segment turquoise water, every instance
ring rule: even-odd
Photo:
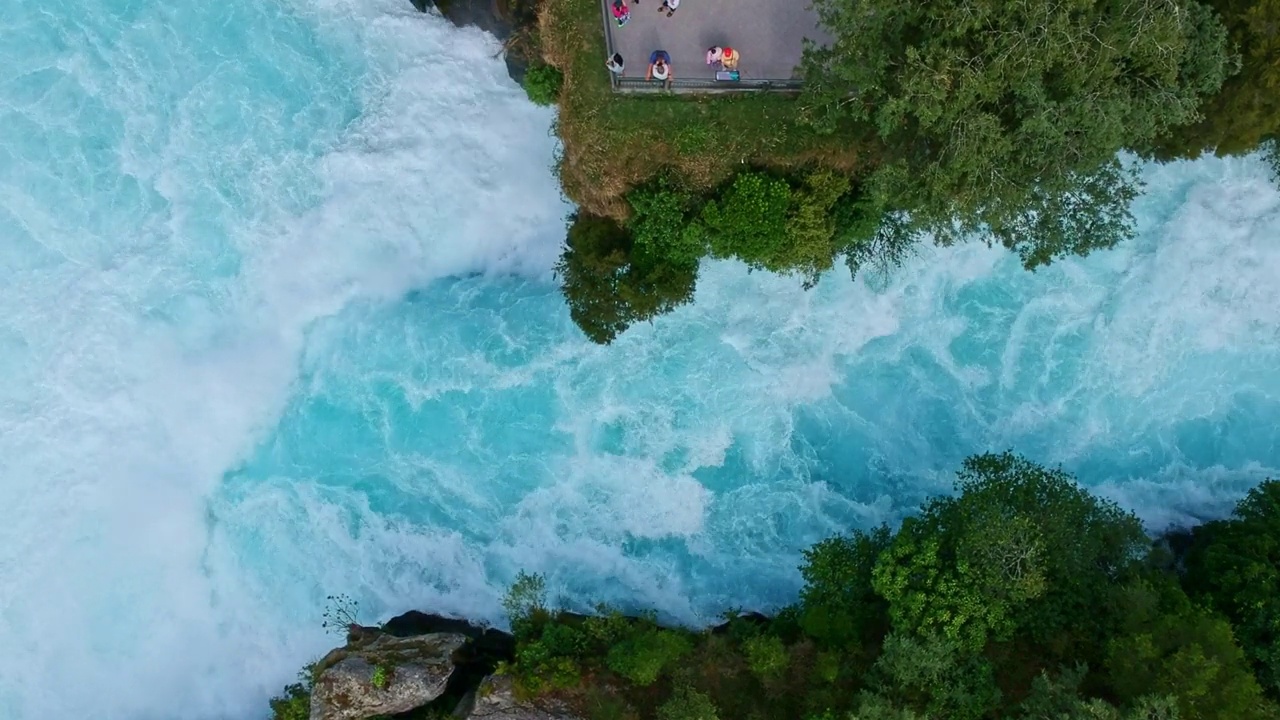
[[[497,42],[390,0],[231,0],[180,7],[151,0],[9,1],[0,15],[0,508],[0,718],[220,719],[262,717],[265,698],[330,643],[318,625],[326,593],[356,595],[366,622],[415,605],[498,621],[501,589],[519,569],[542,571],[570,605],[607,601],[701,623],[729,604],[769,608],[793,596],[800,548],[836,530],[893,520],[948,484],[952,469],[970,451],[1011,448],[1068,468],[1157,527],[1216,514],[1280,463],[1280,197],[1256,157],[1145,168],[1150,190],[1135,206],[1142,236],[1117,250],[1027,275],[1007,254],[977,245],[925,253],[892,277],[852,283],[838,273],[814,291],[725,262],[706,267],[695,303],[602,349],[588,344],[570,323],[551,274],[567,211],[550,169],[556,153],[549,112],[529,105],[496,58]]]

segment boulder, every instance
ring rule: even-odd
[[[407,637],[398,637],[370,628],[352,626],[346,646],[332,651],[321,661],[311,697],[310,720],[363,720],[372,716],[402,713],[425,705],[442,695],[455,668],[453,656],[468,640],[459,633],[436,633]]]
[[[463,699],[454,713],[455,717],[464,720],[583,720],[578,716],[572,713],[563,704],[553,701],[541,701],[521,700],[516,697],[511,679],[505,676],[495,675],[484,679],[476,690]]]

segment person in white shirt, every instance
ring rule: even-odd
[[[658,10],[661,13],[665,8],[667,11],[667,16],[671,17],[680,4],[680,0],[664,0]]]

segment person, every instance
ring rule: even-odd
[[[615,53],[606,61],[606,67],[613,73],[617,75],[622,76],[624,72],[624,65],[623,58],[619,53]]]
[[[723,55],[723,49],[719,46],[713,46],[708,49],[706,55],[706,65],[712,65],[721,62]]]
[[[670,65],[670,58],[667,52],[663,50],[655,50],[650,57],[650,61],[646,75],[646,81],[655,80],[662,82],[665,87],[670,87],[671,83],[674,78],[674,74]]]
[[[723,47],[721,57],[719,61],[723,69],[729,71],[737,69],[740,56],[737,51],[730,47]]]
[[[617,23],[618,27],[624,26],[630,18],[630,11],[624,0],[614,0],[612,7],[612,13]]]
[[[667,16],[671,17],[679,6],[681,0],[662,0],[662,2],[658,9],[659,14],[665,9],[667,10]]]

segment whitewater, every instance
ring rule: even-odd
[[[499,622],[501,591],[520,569],[546,573],[554,593],[574,608],[604,601],[690,623],[710,622],[726,606],[772,608],[794,597],[800,549],[831,533],[893,520],[948,487],[961,457],[1008,447],[1068,470],[1158,528],[1220,514],[1280,461],[1280,197],[1257,157],[1145,167],[1148,191],[1134,206],[1140,237],[1118,249],[1028,275],[1008,253],[976,245],[926,252],[889,278],[828,277],[816,290],[727,262],[706,266],[694,304],[630,331],[609,348],[590,345],[571,323],[552,273],[570,208],[557,190],[551,111],[532,106],[506,75],[493,38],[414,11],[407,0],[248,0],[179,4],[145,0],[8,0],[0,12],[0,521],[0,719],[191,720],[264,717],[266,698],[333,642],[319,627],[326,594],[353,595],[367,623],[413,607]]]

